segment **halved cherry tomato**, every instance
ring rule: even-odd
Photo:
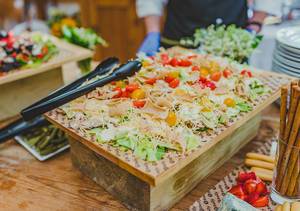
[[[197,58],[197,57],[196,53],[195,55],[191,55],[186,58],[190,59]]]
[[[228,107],[235,107],[236,103],[232,98],[227,98],[224,100],[224,104]]]
[[[184,67],[188,67],[192,65],[192,62],[188,60],[179,60],[178,63],[178,65]]]
[[[251,179],[256,180],[257,178],[254,172],[239,172],[239,174],[236,180],[238,181],[236,182],[243,183],[249,179]]]
[[[175,113],[171,111],[170,113],[169,111],[168,117],[167,115],[166,121],[169,126],[172,126],[176,125],[177,118]]]
[[[242,70],[241,73],[241,75],[250,77],[251,79],[252,75],[252,72],[248,70]]]
[[[116,81],[112,81],[111,84],[112,85],[116,85]]]
[[[173,81],[175,78],[175,77],[170,76],[166,76],[164,80],[165,80],[165,82],[169,83]]]
[[[156,78],[149,78],[145,80],[145,83],[151,85],[155,84],[157,80]]]
[[[255,201],[251,203],[252,206],[257,207],[264,207],[268,205],[269,204],[269,200],[268,196],[262,196],[260,197]]]
[[[114,98],[118,98],[122,96],[122,89],[119,87],[118,87],[114,88],[114,92],[115,91],[118,93],[112,97]]]
[[[257,185],[257,181],[250,179],[248,180],[244,183],[243,187],[247,194],[251,194],[255,192],[256,190]]]
[[[137,101],[133,101],[133,103],[134,107],[139,108],[145,107],[144,106],[146,102],[147,101],[141,100],[135,100]]]
[[[226,78],[228,78],[232,75],[232,71],[227,69],[226,68],[223,72],[223,76]]]
[[[169,57],[168,54],[164,53],[160,55],[162,61],[166,62],[169,61]]]
[[[252,192],[252,193],[248,195],[245,199],[245,201],[251,204],[257,200],[259,199],[259,194],[255,192]]]
[[[126,90],[122,90],[122,94],[121,97],[124,98],[129,98],[130,96],[130,92],[129,92],[125,89]]]
[[[215,90],[216,89],[216,85],[212,82],[208,81],[207,83],[206,81],[206,85],[205,83],[206,87],[207,87],[211,89],[211,90]]]
[[[41,59],[45,56],[41,53],[35,56],[39,59]]]
[[[256,187],[256,191],[254,192],[258,192],[256,193],[264,195],[268,194],[268,191],[265,183],[261,181],[261,182],[258,183]]]
[[[139,88],[139,85],[137,84],[128,84],[128,86],[127,84],[125,88],[126,90],[126,91],[130,93],[134,91]]]
[[[210,75],[211,80],[216,81],[216,82],[219,81],[222,75],[221,72],[215,72]]]
[[[234,186],[229,190],[230,193],[238,197],[244,195],[245,195],[243,188],[241,184]]]
[[[143,99],[145,98],[145,94],[146,95],[144,90],[140,89],[137,89],[133,91],[130,96],[131,96],[131,98],[136,100]]]
[[[201,69],[197,66],[193,66],[192,69],[192,71],[199,71]]]
[[[169,83],[169,87],[174,88],[178,87],[180,83],[180,80],[177,78],[174,79],[174,80]]]
[[[179,62],[176,58],[172,58],[169,63],[170,65],[174,67],[178,66]]]

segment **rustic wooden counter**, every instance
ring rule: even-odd
[[[29,153],[13,140],[0,145],[0,210],[77,210],[127,210],[124,206],[110,195],[94,182],[83,175],[71,165],[70,153],[66,152],[46,162],[39,162],[33,157]],[[243,162],[244,157],[247,152],[252,151],[258,143],[277,134],[279,122],[279,110],[276,105],[272,105],[263,112],[263,121],[258,136],[246,146],[229,161],[207,178],[202,181],[199,185],[179,202],[172,210],[185,210],[226,175],[235,167]]]

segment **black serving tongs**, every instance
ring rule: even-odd
[[[117,58],[112,57],[105,60],[98,65],[95,70],[87,74],[73,82],[55,91],[46,97],[39,101],[33,104],[28,108],[36,106],[43,103],[64,93],[71,90],[74,90],[81,86],[85,82],[94,78],[97,76],[102,76],[109,73],[114,67],[116,67],[119,62]],[[0,130],[0,143],[10,139],[17,135],[27,132],[36,127],[49,125],[49,122],[42,116],[38,115],[33,118],[28,119],[24,119],[20,118],[5,127]],[[23,121],[26,120],[31,120],[29,121]]]
[[[117,68],[112,72],[106,76],[98,79],[92,82],[79,87],[75,89],[69,90],[59,95],[47,100],[42,99],[40,103],[35,103],[34,105],[27,108],[21,111],[22,117],[23,115],[24,120],[30,120],[42,114],[60,106],[88,93],[98,87],[103,86],[113,81],[117,80],[121,80],[133,75],[141,68],[141,61],[133,60]]]

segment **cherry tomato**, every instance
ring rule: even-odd
[[[257,200],[259,199],[259,194],[255,192],[252,192],[250,195],[249,193],[245,199],[245,201],[251,204]]]
[[[135,100],[137,101],[133,101],[133,103],[134,107],[139,108],[145,107],[144,106],[146,102],[147,101],[141,100]]]
[[[174,80],[169,83],[169,87],[174,88],[178,87],[180,83],[180,80],[176,78]]]
[[[160,55],[162,61],[166,62],[169,61],[169,57],[168,54],[164,53]]]
[[[193,66],[192,69],[192,71],[199,71],[201,69],[197,66]]]
[[[245,195],[243,188],[241,184],[234,186],[229,190],[229,194],[230,193],[238,197],[244,195]]]
[[[134,90],[131,94],[131,98],[136,100],[143,99],[144,99],[146,94],[145,94],[144,90],[140,89],[138,89]]]
[[[118,87],[114,88],[114,92],[115,91],[118,93],[112,97],[114,98],[118,98],[122,96],[122,89],[119,87]]]
[[[235,102],[232,98],[227,98],[224,100],[224,104],[228,107],[235,107],[236,103]]]
[[[239,174],[237,178],[237,182],[242,183],[243,183],[248,180],[251,179],[256,180],[257,178],[254,172],[239,172]]]
[[[16,58],[17,54],[18,53],[14,52],[10,55],[14,58]]]
[[[131,93],[140,87],[139,86],[138,84],[128,84],[128,86],[127,84],[125,88],[127,92]]]
[[[216,81],[216,82],[219,81],[222,75],[222,73],[220,72],[215,72],[210,75],[211,80]]]
[[[255,201],[251,203],[252,206],[257,207],[264,207],[268,205],[269,203],[269,199],[267,195],[266,196],[262,196],[260,197]]]
[[[38,59],[41,59],[45,56],[41,53],[36,56]]]
[[[42,49],[42,54],[45,55],[48,53],[48,47],[46,46],[45,45]]]
[[[197,55],[191,55],[186,58],[190,59],[197,58]]]
[[[111,84],[112,85],[116,85],[116,81],[112,81]]]
[[[145,80],[145,83],[151,85],[155,84],[157,80],[156,78],[149,78]]]
[[[223,72],[223,76],[226,78],[228,78],[232,75],[232,71],[227,69],[226,68]]]
[[[206,87],[210,88],[211,90],[215,90],[216,89],[216,85],[212,82],[208,81],[205,83]]]
[[[241,75],[250,77],[251,79],[252,75],[252,72],[248,70],[242,70],[241,73]]]
[[[130,96],[130,92],[129,92],[125,89],[126,90],[122,90],[122,92],[121,97],[124,98],[129,98]]]
[[[200,68],[200,76],[205,77],[207,77],[209,75],[209,71],[205,68]]]
[[[178,63],[178,65],[184,67],[188,67],[192,65],[192,62],[188,60],[179,60]]]
[[[167,115],[166,121],[169,126],[173,126],[176,125],[177,119],[176,114],[175,113],[171,111],[170,113],[169,111],[168,117]]]
[[[169,63],[170,63],[170,65],[174,67],[178,66],[179,62],[176,58],[172,58]]]
[[[170,76],[166,76],[164,80],[165,80],[165,82],[169,83],[173,81],[175,78],[175,77]]]
[[[255,180],[250,179],[245,182],[243,187],[247,194],[251,194],[255,192],[256,191],[257,183]]]

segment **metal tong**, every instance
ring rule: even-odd
[[[21,115],[22,115],[24,120],[30,120],[42,114],[60,106],[73,100],[88,93],[98,87],[103,86],[113,81],[117,80],[121,80],[133,75],[140,69],[142,65],[140,61],[133,60],[115,69],[113,72],[102,78],[97,79],[92,82],[79,87],[75,89],[72,89],[46,100],[42,99],[41,101],[30,106],[26,108],[21,111]]]
[[[80,87],[83,83],[96,77],[97,76],[102,76],[109,73],[112,69],[118,65],[119,61],[117,58],[113,57],[105,60],[98,65],[95,70],[87,74],[73,82],[55,91],[46,97],[33,104],[28,108],[37,106],[41,104],[66,92],[73,90],[75,90]],[[30,116],[33,118],[20,118],[11,123],[0,130],[0,143],[4,142],[12,138],[17,135],[27,132],[36,127],[49,125],[50,124],[43,116],[37,115],[35,116]],[[25,120],[31,120],[29,121],[23,121]]]

